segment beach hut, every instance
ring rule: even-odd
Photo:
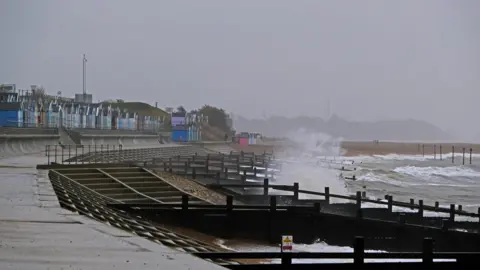
[[[23,124],[23,116],[22,103],[20,102],[8,102],[10,103],[4,102],[6,103],[0,103],[0,126],[5,127],[21,127]]]
[[[137,114],[134,112],[128,114],[127,124],[128,130],[136,130],[136,129],[137,123],[136,125],[137,119]]]
[[[50,128],[55,128],[60,126],[59,121],[59,113],[61,109],[61,106],[58,104],[52,102],[49,106],[47,112],[47,122],[49,123],[46,125]]]
[[[108,107],[103,110],[102,128],[103,129],[111,130],[112,128],[112,108],[110,104]]]
[[[177,142],[187,142],[189,138],[189,130],[184,126],[174,126],[176,127],[172,127],[172,141]]]

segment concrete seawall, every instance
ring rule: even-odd
[[[59,139],[59,135],[38,135],[34,134],[30,135],[15,135],[0,135],[0,158],[5,157],[9,157],[26,154],[37,153],[45,151],[46,145],[54,145],[58,144]]]
[[[143,146],[160,145],[159,137],[154,135],[148,136],[150,135],[141,135],[137,136],[131,135],[87,135],[85,134],[80,137],[80,141],[82,145],[108,145],[106,144],[115,145],[122,145],[128,147]]]

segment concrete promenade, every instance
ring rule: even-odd
[[[114,269],[118,270],[127,269],[201,269],[225,269],[217,265],[166,247],[143,238],[98,222],[83,216],[61,209],[48,179],[46,171],[36,171],[35,164],[43,162],[44,156],[26,156],[12,159],[0,159],[0,269]]]

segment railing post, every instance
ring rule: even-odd
[[[64,162],[64,147],[60,147],[62,148],[61,155],[61,161],[63,165]]]
[[[324,194],[325,192],[325,201],[327,205],[330,204],[330,196],[329,187],[325,187],[324,190],[325,188]]]
[[[433,242],[432,238],[424,238],[423,242],[422,257],[422,263],[426,264],[430,264],[433,263]]]
[[[68,148],[68,163],[71,164],[71,146],[69,143]]]
[[[414,204],[415,206],[414,199],[413,198],[410,198],[410,209],[414,209]]]
[[[50,145],[46,145],[46,152],[47,160],[47,164],[50,165]]]
[[[439,152],[440,156],[440,160],[442,160],[442,145],[439,146],[440,154]]]
[[[465,165],[465,148],[463,148],[462,157],[462,165]]]
[[[78,145],[75,144],[75,164],[78,164]]]
[[[55,145],[54,148],[55,153],[54,154],[54,162],[57,163],[57,151],[58,147],[57,149],[58,145]]]
[[[364,249],[364,238],[360,236],[356,236],[353,244],[354,254],[354,264],[356,265],[360,265],[364,264],[364,256],[365,258]]]
[[[454,162],[455,148],[456,147],[452,146],[452,165]]]
[[[435,203],[435,210],[438,210],[439,206],[439,202],[437,200]]]

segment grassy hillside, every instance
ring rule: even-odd
[[[113,103],[103,102],[103,104],[107,106],[110,105],[114,108],[126,109],[130,112],[136,112],[141,115],[150,116],[168,116],[169,114],[163,110],[142,102],[131,102]]]

